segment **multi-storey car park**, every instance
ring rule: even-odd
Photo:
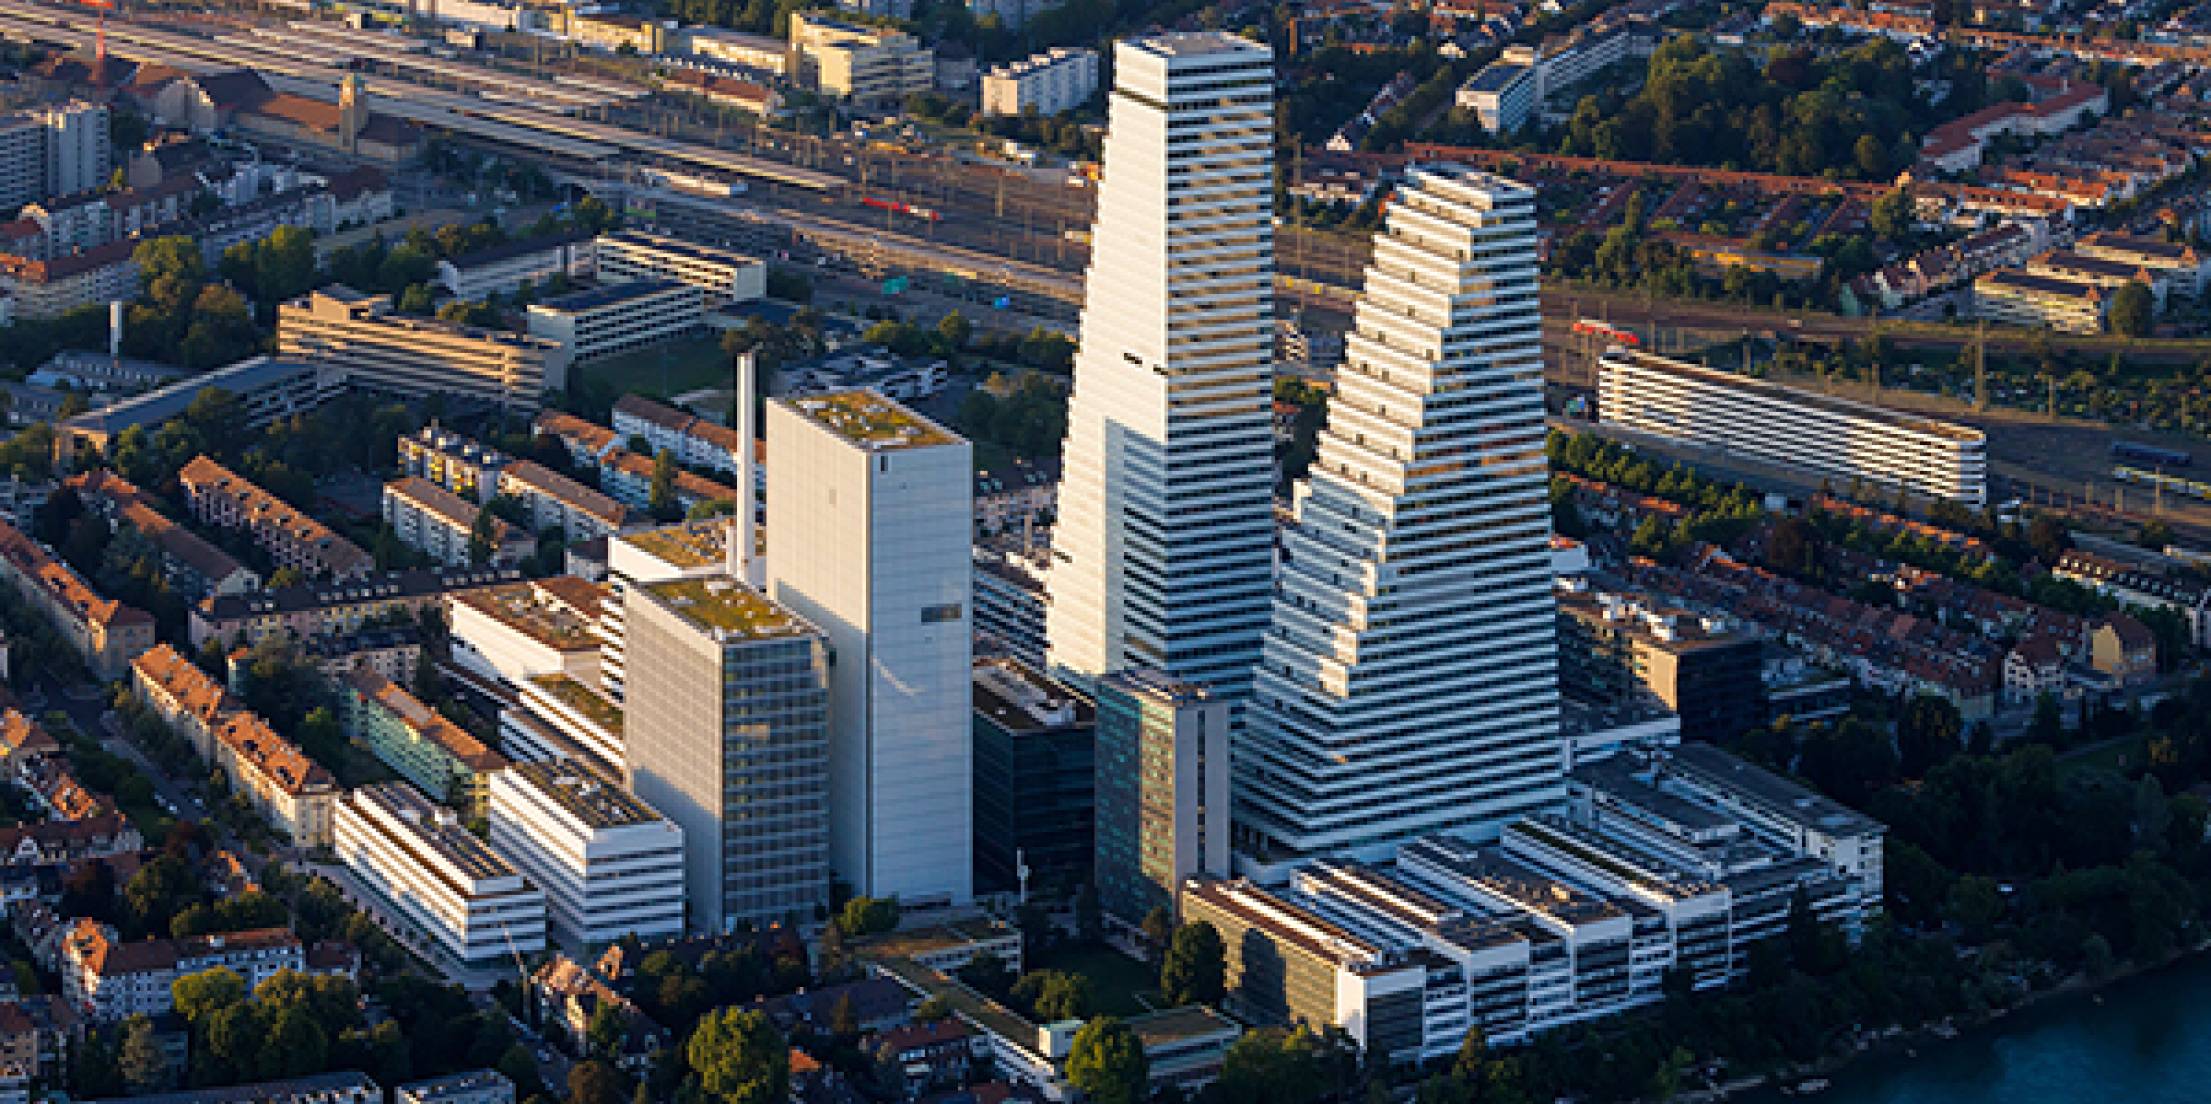
[[[1986,436],[1978,429],[1645,353],[1617,348],[1607,352],[1598,363],[1598,415],[1602,423],[1704,447],[1720,454],[1799,469],[1828,479],[1857,480],[1981,508],[1987,503]]]

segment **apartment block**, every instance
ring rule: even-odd
[[[213,758],[216,731],[227,717],[245,707],[219,682],[164,642],[137,656],[130,665],[133,693],[173,730],[186,737],[201,758]]]
[[[660,279],[649,279],[603,286],[530,304],[527,309],[529,334],[564,348],[571,364],[633,351],[693,333],[703,325],[703,290],[695,285]]]
[[[456,299],[473,302],[487,300],[491,295],[512,296],[525,282],[540,287],[558,274],[579,280],[593,274],[594,240],[581,234],[567,234],[554,237],[509,241],[437,263],[437,283]]]
[[[805,921],[829,901],[831,815],[829,658],[823,633],[757,591],[726,574],[634,584],[623,591],[628,678],[623,730],[626,783],[633,794],[683,829],[689,929],[711,933]],[[959,829],[962,852],[966,844],[963,819],[930,827],[939,836]]]
[[[597,279],[606,284],[653,280],[668,280],[700,288],[707,310],[765,298],[767,266],[763,259],[729,250],[642,231],[624,230],[602,235],[594,242]]]
[[[492,783],[489,816],[491,846],[545,892],[551,933],[564,945],[595,948],[629,935],[649,940],[683,935],[685,890],[684,837],[681,828],[623,790],[565,762],[522,763],[500,774]]]
[[[2143,267],[2164,274],[2173,294],[2185,298],[2196,299],[2203,295],[2207,279],[2211,279],[2211,256],[2187,244],[2113,231],[2099,231],[2084,236],[2073,247],[2081,255]]]
[[[612,498],[532,461],[520,461],[505,468],[499,475],[499,493],[519,499],[529,511],[532,527],[539,531],[558,529],[569,543],[579,543],[621,532],[633,524],[631,511]]]
[[[934,52],[904,31],[856,24],[818,13],[793,13],[788,29],[800,81],[824,95],[863,103],[894,104],[910,93],[931,91],[935,80]]]
[[[1086,699],[1016,660],[977,660],[974,670],[973,771],[973,831],[975,876],[977,889],[1001,892],[1029,887],[1068,888],[1093,882],[1096,800],[1095,711]]]
[[[984,115],[1021,115],[1031,111],[1047,117],[1084,105],[1096,94],[1100,81],[1100,59],[1097,51],[1079,47],[1059,47],[992,69],[982,79],[981,108]]]
[[[69,477],[64,484],[77,493],[81,501],[118,533],[127,534],[125,540],[141,540],[152,546],[160,557],[165,581],[178,593],[194,601],[212,594],[238,594],[260,589],[263,578],[214,545],[166,517],[135,486],[109,470],[99,469]]]
[[[1127,923],[1139,923],[1156,908],[1175,909],[1177,888],[1192,877],[1227,878],[1230,868],[1230,730],[1233,722],[1227,701],[1203,687],[1172,680],[1148,668],[1133,668],[1099,680],[1096,687],[1095,874],[1103,910]]]
[[[392,1104],[515,1104],[516,1097],[515,1084],[508,1078],[495,1070],[480,1069],[403,1083],[392,1089]]]
[[[611,449],[617,447],[620,440],[614,431],[563,412],[545,410],[534,419],[533,430],[536,435],[553,437],[565,447],[573,463],[579,466],[596,466],[598,459]]]
[[[714,469],[735,475],[740,468],[739,431],[633,393],[618,399],[612,410],[613,435],[618,439],[644,437],[651,455],[668,450],[682,465]]]
[[[419,477],[447,491],[478,502],[487,502],[497,494],[497,475],[513,458],[470,439],[432,424],[413,434],[400,436],[396,443],[397,463],[402,475]]]
[[[1636,596],[1568,584],[1557,589],[1561,692],[1567,697],[1613,714],[1632,713],[1637,704],[1646,702],[1678,714],[1683,734],[1699,739],[1730,739],[1766,722],[1762,641],[1733,622],[1643,600]]]
[[[382,515],[401,543],[422,553],[435,563],[449,567],[460,567],[480,563],[516,563],[536,553],[535,536],[494,515],[486,515],[487,506],[447,490],[419,476],[407,476],[386,484],[382,497]],[[482,546],[478,548],[477,530],[480,514],[484,522]]]
[[[1474,111],[1482,126],[1493,134],[1514,133],[1527,123],[1541,103],[1538,91],[1539,81],[1535,70],[1528,65],[1499,60],[1490,63],[1465,82],[1457,91],[1454,102],[1456,106]]]
[[[65,998],[95,1021],[113,1024],[137,1015],[157,1016],[174,1010],[171,987],[176,979],[209,969],[226,968],[237,974],[250,990],[283,971],[308,972],[310,964],[308,950],[289,929],[269,928],[180,939],[121,940],[114,929],[91,919],[79,919],[62,940],[60,970]]]
[[[1636,351],[1615,349],[1601,357],[1598,367],[1598,412],[1603,422],[1844,481],[1859,479],[1880,487],[1900,487],[1916,495],[1949,500],[1977,509],[1987,503],[1986,437],[1977,429]]]
[[[650,508],[657,459],[623,449],[615,449],[602,456],[598,462],[601,486],[607,494],[642,516]],[[718,502],[734,505],[738,494],[734,486],[703,477],[679,467],[672,477],[671,492],[676,508],[686,513],[701,504]]]
[[[154,618],[145,611],[99,595],[77,573],[11,524],[0,523],[0,574],[21,598],[45,619],[95,676],[108,681],[122,677],[132,660],[155,645]]]
[[[790,66],[791,45],[785,39],[721,28],[690,26],[683,29],[683,48],[693,55],[743,66],[777,76],[786,76]]]
[[[972,897],[971,821],[972,465],[969,442],[899,404],[872,392],[850,391],[773,401],[767,415],[769,502],[790,505],[772,512],[767,530],[765,579],[773,600],[823,630],[831,655],[831,862],[837,874],[865,896],[895,896],[910,903],[965,902]]]
[[[132,256],[136,242],[116,241],[71,255],[43,261],[12,254],[0,254],[0,290],[12,303],[15,316],[31,320],[52,320],[77,308],[133,298],[139,290],[138,266]]]
[[[536,411],[543,391],[566,387],[568,354],[560,345],[534,337],[396,315],[389,296],[368,295],[335,284],[278,307],[279,355],[334,365],[345,370],[351,387],[416,399],[435,394],[479,402],[503,410]]]
[[[180,470],[177,478],[195,518],[209,526],[246,529],[279,568],[291,568],[311,578],[327,578],[343,581],[364,576],[375,570],[372,556],[310,515],[233,472],[206,455],[197,456]]]
[[[546,905],[544,895],[481,840],[463,826],[454,810],[434,804],[407,784],[393,782],[364,786],[348,793],[338,805],[334,847],[349,873],[450,961],[472,967],[509,963],[546,948]]]
[[[240,595],[216,595],[193,607],[190,616],[190,640],[195,648],[214,638],[235,645],[253,644],[271,638],[311,641],[354,635],[374,622],[440,605],[448,593],[517,581],[521,574],[511,566],[459,569],[420,569],[380,573],[346,583],[306,584]]]
[[[333,1072],[304,1077],[209,1088],[182,1090],[117,1098],[99,1104],[217,1104],[384,1104],[384,1090],[364,1074],[356,1072]]]
[[[342,715],[346,734],[423,792],[474,817],[484,815],[490,778],[508,766],[506,758],[392,681],[371,670],[361,669],[349,674],[342,685]]]
[[[2080,334],[2103,333],[2112,295],[2105,289],[2074,279],[2035,274],[2016,270],[2000,270],[1979,276],[1973,283],[1971,302],[1976,317],[1994,322]]]
[[[251,805],[299,847],[315,847],[331,843],[333,806],[340,793],[332,776],[255,713],[242,711],[225,716],[217,725],[212,745],[214,765],[230,779],[233,792],[246,798]]]

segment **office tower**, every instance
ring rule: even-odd
[[[41,113],[46,130],[45,157],[45,195],[52,197],[65,196],[101,188],[108,184],[115,161],[111,144],[109,110],[105,106],[78,100],[46,107]]]
[[[736,579],[723,576],[681,577],[631,585],[624,592],[628,679],[623,735],[626,782],[635,796],[682,828],[692,930],[725,933],[743,922],[759,926],[811,919],[828,901],[828,732],[827,657],[820,632]]]
[[[1202,687],[1176,681],[1139,667],[1100,679],[1096,688],[1096,876],[1104,911],[1137,924],[1156,907],[1174,908],[1178,885],[1191,876],[1227,877],[1230,861],[1229,709],[1227,703]]]
[[[831,674],[830,832],[832,869],[859,894],[914,902],[964,902],[972,896],[971,785],[971,539],[973,480],[971,448],[965,440],[873,391],[845,391],[776,401],[769,407],[766,439],[770,505],[764,576],[773,599],[822,629],[835,660]],[[639,680],[637,656],[632,655],[629,678]]]
[[[1094,713],[1090,702],[1016,659],[977,659],[974,669],[973,767],[973,838],[977,886],[982,891],[1066,891],[1093,881],[1095,804]]]
[[[1295,519],[1286,530],[1271,624],[1237,756],[1239,833],[1261,863],[1326,852],[1387,853],[1391,844],[1434,832],[1490,834],[1506,819],[1554,806],[1563,798],[1535,247],[1534,191],[1516,183],[1455,165],[1410,169],[1378,234],[1312,472],[1297,490]]]
[[[1158,35],[1118,44],[1095,232],[1070,407],[1049,588],[1048,634],[1052,672],[1082,681],[1129,666],[1154,666],[1170,677],[1206,684],[1235,704],[1245,697],[1267,619],[1274,533],[1271,410],[1273,68],[1268,48],[1224,33]]]

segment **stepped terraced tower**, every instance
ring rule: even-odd
[[[1151,667],[1176,680],[1202,684],[1233,703],[1244,698],[1267,619],[1273,542],[1271,396],[1273,325],[1272,205],[1274,76],[1270,49],[1221,32],[1135,38],[1118,45],[1091,266],[1088,274],[1048,584],[1049,665],[1078,684],[1128,667]]]
[[[1492,834],[1504,821],[1563,800],[1550,554],[1533,190],[1508,180],[1455,165],[1411,169],[1377,237],[1315,462],[1297,493],[1295,519],[1285,532],[1271,621],[1236,757],[1239,836],[1262,865],[1320,853],[1386,855],[1396,843],[1430,833]]]

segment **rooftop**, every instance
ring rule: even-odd
[[[885,449],[931,447],[960,443],[960,438],[895,401],[869,390],[845,390],[782,400],[793,409],[850,442],[868,449]]]
[[[664,818],[626,791],[603,783],[588,773],[558,762],[520,763],[509,769],[513,780],[529,785],[591,829],[608,829],[642,824],[665,823]]]
[[[687,289],[689,285],[667,280],[641,280],[607,285],[572,293],[532,304],[531,309],[562,313],[573,313],[626,303],[676,290]]]
[[[1614,350],[1605,354],[1604,361],[1628,364],[1639,369],[1698,379],[1748,392],[1760,393],[1795,405],[1814,408],[1841,415],[1885,423],[1904,430],[1926,433],[1960,441],[1983,442],[1986,436],[1978,429],[1928,418],[1867,403],[1715,369],[1694,363],[1633,350]]]
[[[723,521],[704,521],[669,526],[625,535],[618,539],[663,562],[678,568],[698,568],[724,563],[729,525]]]
[[[344,803],[357,806],[376,806],[387,819],[402,825],[419,842],[469,878],[477,880],[518,877],[512,866],[490,849],[489,845],[462,826],[455,811],[435,804],[410,785],[400,782],[386,782],[360,787],[343,796]]]
[[[548,673],[531,677],[531,682],[548,696],[581,714],[593,723],[611,733],[619,734],[623,727],[623,712],[618,706],[567,675],[556,673]]]
[[[1711,745],[1687,742],[1672,750],[1670,765],[1679,772],[1727,789],[1768,810],[1806,827],[1834,833],[1866,834],[1885,831],[1879,821],[1820,794],[1803,785],[1749,763]]]
[[[811,628],[746,584],[727,578],[689,578],[646,584],[640,588],[695,625],[714,632],[752,639],[768,639],[811,635]]]
[[[481,588],[452,595],[451,602],[464,606],[558,651],[594,651],[599,645],[592,632],[589,618],[597,607],[595,601],[590,609],[579,609],[564,596],[533,581]],[[594,585],[575,580],[585,586]]]

